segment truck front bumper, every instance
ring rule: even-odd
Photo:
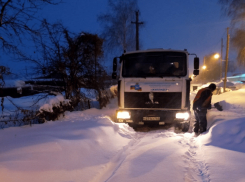
[[[117,110],[116,114],[116,118],[117,116],[116,122],[123,123],[127,123],[142,124],[150,122],[158,122],[164,124],[168,124],[178,123],[189,122],[190,118],[190,111],[186,110],[130,110],[124,109],[122,110]]]

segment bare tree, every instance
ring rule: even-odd
[[[135,29],[131,22],[135,20],[135,11],[138,10],[137,1],[138,0],[108,0],[109,10],[107,13],[102,14],[98,16],[98,20],[104,27],[103,31],[102,36],[105,40],[105,42],[107,50],[111,51],[115,51],[115,49],[121,52],[125,50],[134,50],[135,44]]]
[[[23,47],[26,42],[30,37],[39,35],[41,33],[35,25],[36,21],[32,21],[37,19],[35,16],[38,11],[46,4],[52,4],[54,5],[62,1],[60,0],[0,0],[0,44],[1,52],[5,52],[16,55],[20,58],[26,60],[31,58],[25,54]],[[9,68],[5,68],[0,70],[0,76],[7,75],[3,70],[9,70]],[[5,85],[2,78],[1,86]],[[2,68],[5,66],[1,66]]]
[[[96,35],[91,34],[83,32],[79,35],[74,38],[70,37],[70,36],[67,30],[64,31],[65,36],[68,46],[63,49],[64,59],[63,63],[59,66],[64,70],[60,71],[63,73],[66,80],[67,86],[69,88],[67,91],[67,97],[71,97],[72,91],[76,97],[80,95],[80,88],[85,87],[91,87],[96,82],[97,82],[96,78],[97,74],[96,75],[97,70],[96,70],[99,66],[98,60],[103,54],[102,48],[103,40]]]
[[[42,54],[39,60],[35,60],[37,66],[36,71],[37,73],[57,75],[63,80],[65,93],[67,99],[71,99],[75,106],[84,95],[80,92],[80,88],[91,88],[96,90],[99,96],[98,100],[102,103],[101,98],[102,98],[101,91],[104,90],[105,85],[104,83],[105,79],[104,78],[107,74],[100,61],[102,60],[103,52],[102,48],[103,44],[103,39],[97,36],[99,35],[82,32],[77,35],[70,32],[59,23],[51,25],[44,19],[42,26],[44,28],[43,32],[47,32],[39,39],[35,39],[37,50],[39,52]]]
[[[231,39],[231,43],[233,47],[237,50],[238,54],[237,58],[239,66],[245,67],[245,37],[244,39],[245,33],[245,1],[243,0],[219,0],[219,1],[222,5],[224,11],[226,15],[228,15],[232,19],[231,23],[233,31]]]
[[[232,37],[231,41],[233,46],[234,46],[238,53],[237,59],[238,63],[238,65],[243,66],[241,67],[245,67],[245,29],[239,29],[241,28],[237,29],[236,29],[233,36]]]
[[[28,35],[36,35],[40,33],[35,25],[35,22],[32,20],[38,20],[35,16],[37,12],[41,9],[43,5],[48,4],[56,4],[61,1],[59,0],[4,0],[0,0],[0,32],[1,48],[6,51],[10,51],[13,53],[19,53],[21,52],[19,48],[18,47],[19,44],[23,44],[24,40],[26,39]]]
[[[220,2],[225,13],[227,15],[232,18],[232,21],[235,22],[242,20],[244,20],[245,16],[245,1],[243,0],[219,0],[219,2]]]

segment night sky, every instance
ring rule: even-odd
[[[196,53],[202,62],[204,56],[216,52],[220,52],[221,48],[221,38],[224,38],[224,46],[226,42],[226,29],[230,24],[230,20],[221,13],[221,5],[216,2],[219,0],[151,0],[138,0],[138,2],[140,13],[139,20],[144,22],[144,26],[140,28],[140,41],[141,49],[157,48],[174,49],[186,49],[191,53]],[[74,32],[80,32],[82,31],[99,34],[102,29],[101,25],[97,21],[98,14],[103,13],[107,11],[107,0],[63,0],[64,3],[54,6],[46,6],[45,9],[40,12],[40,16],[48,19],[49,21],[54,22],[61,20],[67,28]],[[235,59],[235,56],[231,52],[230,59]],[[223,58],[225,58],[225,47],[223,50]],[[109,59],[108,65],[110,66],[112,61]],[[11,68],[13,64],[8,63]]]

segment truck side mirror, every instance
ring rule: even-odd
[[[116,56],[113,60],[113,72],[117,71],[117,59]]]
[[[117,77],[117,73],[114,71],[112,74],[112,79],[116,79]]]
[[[193,73],[195,76],[199,75],[199,70],[194,70]]]
[[[125,59],[125,55],[123,53],[120,57],[120,63],[124,61]]]
[[[196,57],[194,59],[194,69],[197,70],[199,69],[199,59],[200,58]]]

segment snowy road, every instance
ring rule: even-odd
[[[244,166],[245,168],[245,113],[244,115],[245,102],[242,101],[245,94],[245,89],[213,97],[214,103],[226,99],[223,103],[225,108],[224,112],[220,112],[213,109],[209,112],[208,117],[210,130],[196,138],[191,132],[178,134],[174,133],[172,128],[167,130],[157,129],[145,132],[136,132],[126,124],[118,124],[111,121],[109,116],[115,111],[115,106],[113,103],[103,110],[92,109],[81,112],[66,113],[66,116],[58,121],[52,122],[48,122],[42,125],[8,128],[0,131],[0,182],[126,182],[172,181],[177,182],[205,182],[236,181],[241,182],[245,181]]]
[[[210,181],[209,176],[208,169],[206,164],[199,155],[199,151],[200,149],[193,135],[191,134],[176,134],[172,131],[159,131],[161,130],[144,133],[136,133],[131,142],[121,151],[110,161],[108,166],[103,169],[102,175],[97,176],[92,180],[93,182],[110,181],[120,182],[121,181],[170,181]]]
[[[161,129],[144,132],[136,132],[126,124],[119,124],[113,123],[105,112],[93,110],[82,112],[68,113],[66,117],[59,122],[52,122],[42,125],[36,125],[32,127],[14,128],[7,129],[0,133],[1,137],[5,136],[5,140],[1,142],[1,146],[5,146],[0,151],[0,174],[2,181],[34,181],[65,181],[117,182],[124,181],[209,181],[209,175],[204,161],[200,160],[199,155],[199,147],[196,142],[196,140],[191,133],[181,134],[174,133],[172,129],[166,130]]]

